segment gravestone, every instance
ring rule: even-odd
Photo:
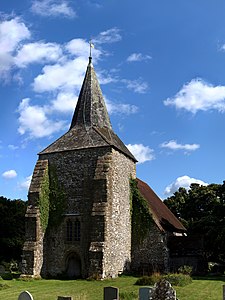
[[[73,300],[73,297],[67,296],[58,296],[57,300]]]
[[[225,285],[223,285],[223,300],[225,300]]]
[[[19,295],[18,300],[33,300],[33,296],[27,291],[24,291]]]
[[[154,286],[150,291],[150,295],[149,300],[176,300],[176,292],[168,281],[164,279],[163,279],[154,285]]]
[[[0,275],[3,274],[5,274],[5,267],[2,265],[0,265]]]
[[[104,300],[119,300],[119,289],[115,287],[104,287]]]
[[[150,299],[150,295],[151,291],[152,288],[148,287],[142,287],[144,288],[140,288],[139,291],[139,300],[148,300]]]

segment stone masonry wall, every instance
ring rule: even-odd
[[[76,254],[80,259],[81,265],[81,276],[85,277],[97,274],[102,277],[111,276],[117,276],[119,271],[122,271],[126,260],[130,260],[130,219],[129,180],[131,173],[135,176],[135,171],[134,162],[127,158],[122,154],[114,150],[110,147],[100,147],[57,153],[53,153],[41,155],[39,159],[48,159],[50,168],[54,167],[60,185],[65,193],[67,204],[66,210],[63,212],[64,216],[63,222],[56,228],[48,228],[44,243],[44,261],[42,269],[42,275],[56,275],[67,271],[67,257],[72,253]],[[81,236],[80,241],[66,241],[66,221],[68,218],[72,219],[79,219],[81,224]]]
[[[163,272],[168,271],[168,261],[169,257],[167,245],[167,238],[166,234],[160,231],[156,224],[152,224],[146,237],[141,243],[137,245],[132,243],[132,270],[142,274],[154,272],[159,272],[157,271]]]
[[[136,172],[135,165],[133,161],[114,149],[112,152],[112,161],[109,180],[107,188],[108,192],[108,201],[107,212],[105,218],[105,245],[103,261],[104,267],[104,272],[103,277],[115,277],[126,269],[129,269],[131,258],[131,223],[130,200],[130,185],[129,181],[131,177],[136,179]]]

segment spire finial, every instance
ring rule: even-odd
[[[91,64],[92,60],[92,50],[90,49],[94,48],[94,44],[92,43],[92,39],[90,39],[89,43],[90,47],[89,60],[89,64]]]

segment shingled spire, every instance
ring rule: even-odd
[[[114,132],[112,128],[102,93],[92,63],[92,59],[90,55],[85,76],[71,124],[69,131],[38,154],[43,154],[56,152],[69,151],[79,149],[92,148],[110,146],[118,150],[130,158],[135,162],[137,161],[135,158],[124,144]]]
[[[97,79],[94,68],[92,64],[92,59],[93,58],[89,57],[89,62],[86,73],[80,93],[77,104],[72,121],[70,129],[76,126],[81,126],[90,127],[94,126],[100,128],[104,128],[112,129],[110,121],[108,114],[103,97],[102,92]]]

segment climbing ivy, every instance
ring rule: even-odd
[[[62,221],[63,217],[63,213],[65,209],[66,201],[66,197],[65,193],[63,189],[60,185],[58,179],[55,166],[51,166],[50,169],[49,176],[50,180],[50,184],[49,205],[49,226],[52,227],[58,227]]]
[[[45,231],[48,225],[49,213],[49,183],[48,168],[46,168],[41,185],[40,193],[38,202],[38,206],[40,211],[40,218],[42,230]]]
[[[131,210],[132,234],[133,241],[138,243],[144,240],[149,230],[149,229],[153,223],[153,220],[147,203],[145,199],[141,194],[138,188],[136,179],[130,179],[130,188],[131,194],[130,192]]]

